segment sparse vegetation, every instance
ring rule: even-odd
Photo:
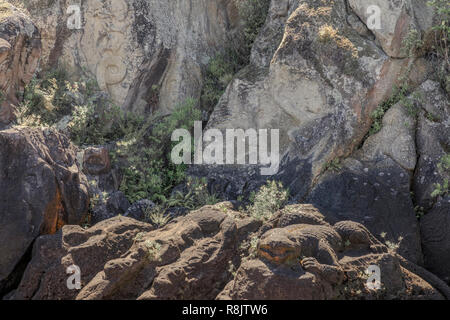
[[[417,115],[418,110],[414,104],[414,101],[409,99],[407,95],[409,88],[406,80],[409,73],[408,71],[405,76],[400,79],[400,85],[395,85],[389,98],[381,103],[375,110],[371,115],[372,120],[373,122],[368,134],[369,136],[378,133],[382,128],[382,124],[384,116],[389,109],[396,104],[400,102],[407,109],[409,114],[413,116]],[[417,96],[412,98],[418,98]]]
[[[243,38],[240,44],[235,46],[234,49],[241,59],[246,60],[247,65],[249,61],[250,52],[253,44],[265,22],[270,5],[271,0],[234,0],[237,7],[240,15],[244,22],[243,34]]]
[[[276,212],[284,206],[287,202],[289,196],[289,192],[283,186],[281,182],[274,181],[270,181],[266,183],[266,185],[262,186],[260,190],[252,195],[250,200],[252,204],[248,207],[248,211],[251,216],[256,220],[265,221],[269,220],[273,215]]]
[[[170,159],[170,154],[173,144],[171,141],[171,134],[176,129],[183,128],[189,130],[193,129],[194,121],[200,120],[201,116],[200,110],[197,107],[197,101],[193,99],[189,99],[179,105],[171,115],[163,117],[154,116],[148,119],[145,125],[136,133],[127,137],[127,139],[116,143],[116,149],[112,156],[113,160],[117,161],[121,160],[125,168],[124,175],[120,188],[125,194],[131,203],[144,199],[149,199],[159,204],[162,204],[168,201],[170,192],[174,187],[184,182],[186,178],[185,176],[186,164],[174,165]]]
[[[177,191],[167,202],[168,207],[182,207],[194,210],[207,205],[212,205],[216,204],[221,201],[216,195],[209,192],[207,188],[207,183],[205,178],[200,179],[196,178],[188,177],[186,183],[186,187],[187,191],[183,193],[184,192]]]
[[[449,180],[445,178],[443,183],[436,183],[434,186],[434,190],[431,194],[431,197],[434,198],[441,196],[444,196],[449,193],[450,189],[449,188]]]
[[[414,29],[411,29],[408,33],[407,37],[403,40],[403,42],[402,53],[408,56],[409,57],[413,57],[417,55],[417,51],[422,48],[424,44],[422,40],[421,34],[418,30]]]
[[[450,94],[450,47],[449,49],[450,41],[450,3],[446,0],[432,0],[427,2],[429,6],[433,7],[437,15],[437,22],[433,29],[433,41],[431,47],[432,52],[429,54],[435,58],[434,60],[435,73],[442,86],[447,93]]]
[[[58,122],[67,117],[67,128],[73,142],[79,145],[104,144],[122,138],[135,131],[143,122],[143,118],[131,113],[125,113],[117,106],[113,104],[107,95],[101,93],[96,82],[89,78],[83,77],[77,82],[71,81],[63,68],[56,68],[32,79],[25,89],[23,95],[23,101],[18,108],[17,117],[18,124],[28,126],[58,126]]]
[[[210,60],[206,70],[203,88],[202,90],[201,101],[202,109],[210,113],[212,112],[226,88],[233,78],[236,73],[245,65],[244,61],[240,59],[239,55],[234,50],[228,49],[223,54],[219,54]]]
[[[161,252],[161,246],[158,242],[150,240],[146,240],[144,244],[148,252],[148,258],[150,261],[159,262],[161,261],[160,250]]]
[[[342,168],[342,166],[341,159],[337,158],[330,161],[324,165],[323,172],[330,171],[336,172],[341,170]]]
[[[431,197],[434,198],[447,195],[450,191],[449,185],[450,186],[449,180],[448,178],[444,178],[442,183],[438,183],[434,184],[434,189],[432,193],[431,192]],[[445,154],[440,160],[440,161],[437,166],[439,171],[442,175],[446,176],[450,175],[450,154]]]
[[[157,205],[157,206],[145,208],[144,213],[146,220],[158,228],[164,227],[165,225],[169,223],[171,219],[170,215],[167,215],[161,206]]]
[[[381,237],[385,242],[385,244],[390,251],[395,252],[400,248],[401,244],[401,243],[404,239],[404,238],[400,236],[397,241],[398,242],[389,241],[391,240],[386,240],[387,234],[386,232],[382,232],[380,235]]]

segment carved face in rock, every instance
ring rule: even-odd
[[[134,80],[130,78],[135,68],[133,62],[133,58],[130,54],[138,44],[133,43],[131,25],[132,13],[126,1],[122,0],[96,0],[88,2],[84,6],[84,20],[85,22],[84,33],[81,39],[81,50],[83,53],[90,71],[95,75],[100,88],[104,91],[109,93],[114,101],[121,106],[127,94],[130,84]]]

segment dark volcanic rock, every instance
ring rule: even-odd
[[[74,148],[65,136],[51,130],[41,130],[26,128],[17,128],[0,131],[0,276],[0,292],[3,280],[9,275],[20,260],[32,242],[41,234],[53,234],[65,224],[80,224],[87,213],[89,201],[86,178],[79,170],[76,160],[76,153]]]
[[[175,220],[161,229],[155,230],[151,225],[124,217],[117,217],[104,221],[85,231],[80,226],[64,226],[57,234],[39,237],[35,244],[32,258],[17,289],[8,295],[8,299],[199,299],[326,299],[349,298],[442,299],[442,295],[423,278],[403,266],[401,259],[378,241],[362,225],[352,222],[341,222],[333,226],[322,221],[313,219],[317,224],[293,224],[280,228],[271,229],[261,235],[259,243],[254,242],[256,228],[249,228],[248,215],[231,210],[231,204],[224,203],[214,206],[207,206]],[[370,264],[380,265],[384,273],[382,292],[378,293],[365,288],[367,279],[362,275]],[[296,214],[298,221],[311,221],[312,214],[320,219],[320,214],[309,206],[287,208],[280,216]],[[73,265],[79,266],[81,274],[81,290],[71,290],[67,288],[67,268]]]

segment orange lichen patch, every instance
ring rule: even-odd
[[[332,26],[331,26],[327,24],[321,26],[318,33],[320,41],[326,42],[329,41],[334,41],[337,45],[340,48],[346,50],[350,52],[354,58],[358,58],[359,54],[357,49],[351,41],[347,38],[339,34],[338,30],[337,30]]]
[[[41,234],[46,235],[50,234],[54,234],[66,224],[64,217],[65,210],[62,203],[62,199],[61,194],[58,187],[57,191],[54,199],[48,204],[44,214],[44,222],[41,228]]]
[[[6,2],[2,1],[0,1],[0,21],[1,21],[6,18],[12,15],[12,5]]]
[[[332,11],[332,7],[328,6],[326,6],[315,8],[309,7],[307,3],[300,5],[297,10],[302,10],[300,11],[305,12],[306,16],[311,18],[312,17],[316,17],[321,16],[323,17],[330,16],[330,15]]]
[[[260,257],[278,264],[282,264],[289,260],[290,260],[296,255],[295,251],[291,248],[283,247],[279,247],[275,248],[267,245],[261,245],[258,251],[258,254]]]

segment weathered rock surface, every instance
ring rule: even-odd
[[[416,162],[415,129],[415,119],[408,115],[406,108],[400,102],[388,110],[383,120],[383,126],[380,132],[368,138],[361,149],[352,156],[342,161],[341,168],[324,172],[306,200],[314,204],[332,221],[347,219],[359,222],[363,224],[379,237],[382,233],[386,233],[386,239],[394,243],[400,242],[400,254],[414,262],[421,263],[422,258],[419,229],[410,192],[410,185]],[[401,237],[402,241],[397,240]]]
[[[280,129],[281,170],[276,178],[282,180],[299,199],[306,195],[326,164],[337,157],[350,155],[361,142],[371,125],[371,114],[381,102],[390,96],[393,87],[408,70],[412,86],[419,85],[426,77],[428,70],[426,62],[422,59],[391,59],[369,38],[362,36],[346,22],[347,9],[344,1],[335,1],[323,6],[311,1],[291,2],[273,0],[267,21],[253,47],[251,65],[240,72],[230,84],[211,116],[207,127],[221,129],[231,128],[254,129]],[[229,189],[235,189],[240,186],[230,186],[230,182],[246,187],[250,174],[237,175],[244,181],[236,181],[225,173],[222,178]]]
[[[32,259],[18,288],[6,297],[10,299],[228,299],[325,299],[362,296],[374,298],[442,298],[441,294],[422,279],[402,267],[395,254],[390,252],[361,225],[351,222],[342,222],[332,226],[321,220],[319,224],[297,224],[263,231],[255,258],[241,260],[239,254],[252,233],[258,230],[258,224],[250,223],[244,215],[232,210],[232,205],[225,203],[214,206],[208,206],[177,219],[162,229],[154,230],[152,226],[126,217],[116,217],[102,222],[87,230],[74,226],[64,226],[57,234],[40,237],[35,243]],[[380,265],[385,276],[382,281],[384,288],[381,295],[364,289],[365,279],[360,273],[371,263]],[[285,214],[296,215],[300,221],[311,221],[312,217],[318,218],[322,215],[310,206],[293,206],[280,213],[275,224],[282,220]],[[68,290],[66,284],[66,269],[72,265],[78,265],[81,271],[81,290]],[[235,277],[232,272],[233,264],[239,266]]]
[[[153,111],[159,105],[164,112],[172,110],[174,106],[189,97],[199,97],[202,84],[202,68],[208,61],[226,42],[227,36],[238,24],[235,3],[229,0],[175,1],[126,0],[103,1],[95,0],[83,1],[80,7],[81,21],[81,29],[68,29],[67,21],[76,21],[77,17],[74,11],[67,12],[69,3],[61,0],[55,1],[32,0],[25,4],[42,32],[43,50],[43,65],[52,66],[59,61],[73,68],[74,73],[85,70],[97,80],[101,89],[109,93],[117,104],[128,110],[138,113]]]
[[[414,129],[416,122],[406,117],[403,107],[398,106],[387,113],[384,123],[385,127],[377,136],[367,140],[363,156],[353,156],[371,127],[373,111],[392,94],[393,87],[405,78],[412,89],[421,84],[430,72],[426,59],[393,59],[380,48],[369,34],[353,28],[357,23],[348,23],[353,14],[344,1],[333,1],[326,4],[306,0],[297,2],[289,1],[272,1],[268,19],[253,47],[250,66],[241,71],[230,84],[211,116],[207,128],[280,129],[281,166],[278,175],[262,178],[252,166],[244,169],[208,167],[203,173],[218,190],[231,198],[246,194],[264,178],[281,180],[297,201],[314,203],[335,221],[350,219],[363,223],[375,234],[386,232],[392,240],[403,236],[401,253],[416,262],[422,261],[419,231],[410,194],[410,183],[417,162]],[[323,175],[324,168],[333,160],[350,156],[356,160],[348,160],[348,166],[353,168],[336,175]],[[192,168],[193,175],[202,175],[202,169]],[[401,15],[396,15],[390,23],[400,23]]]
[[[271,223],[278,225],[284,220],[286,215],[295,216],[300,220],[308,221],[312,224],[294,224],[269,230],[262,235],[258,245],[256,257],[244,260],[237,271],[236,275],[219,296],[222,299],[331,299],[341,298],[348,299],[365,297],[370,299],[377,298],[418,299],[422,298],[441,299],[441,295],[421,278],[404,268],[396,255],[383,245],[362,225],[349,221],[340,222],[332,226],[320,219],[321,214],[309,206],[300,205],[288,207]],[[378,292],[370,291],[365,285],[365,272],[370,264],[379,266],[383,275],[382,290]],[[447,286],[436,279],[448,295]],[[319,219],[312,223],[311,217]]]
[[[17,93],[22,91],[31,79],[38,65],[41,49],[40,33],[29,17],[7,2],[0,0],[0,129],[11,122],[15,119],[14,108],[18,103]]]
[[[83,171],[89,174],[94,175],[99,175],[109,173],[111,169],[111,163],[108,150],[106,147],[100,147],[96,148],[94,147],[90,147],[84,150],[83,163]]]
[[[67,137],[52,130],[42,130],[18,127],[17,128],[0,131],[0,279],[0,292],[4,290],[3,286],[7,286],[7,279],[29,247],[38,236],[44,234],[55,234],[64,224],[78,224],[82,222],[88,210],[88,194],[86,177],[80,172],[76,161],[75,150]]]
[[[363,0],[349,0],[348,3],[353,10],[365,24],[372,26],[371,30],[375,35],[382,47],[385,53],[394,58],[405,58],[408,54],[402,50],[404,40],[407,38],[409,31],[413,29],[424,33],[430,30],[433,24],[433,8],[427,5],[426,1],[418,1],[408,0],[404,1],[386,0],[377,0],[368,2]]]
[[[443,184],[450,179],[450,168],[445,166],[443,161],[444,157],[449,155],[450,137],[450,105],[447,98],[437,82],[427,81],[418,88],[417,92],[420,97],[420,108],[418,118],[417,136],[418,162],[414,175],[413,189],[416,205],[426,213],[420,223],[425,266],[446,281],[450,283],[450,198],[447,191],[442,196],[431,197],[436,184]]]

